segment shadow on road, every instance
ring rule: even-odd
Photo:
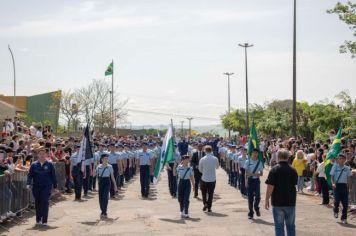
[[[252,222],[255,223],[265,225],[274,226],[274,223],[265,221],[266,220],[260,219],[253,219]]]
[[[341,226],[347,228],[356,228],[356,225],[352,224],[347,223],[349,224],[343,224],[340,222],[336,222]]]
[[[172,223],[179,224],[186,224],[184,220],[182,219],[177,220],[164,218],[160,218],[159,220]]]
[[[206,215],[216,217],[226,217],[229,215],[220,213],[212,212],[205,212]]]
[[[34,226],[31,228],[27,229],[27,230],[42,231],[52,230],[58,228],[57,226]]]

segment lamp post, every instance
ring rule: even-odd
[[[191,137],[191,120],[193,120],[193,117],[189,117],[187,118],[189,122],[189,137]]]
[[[246,89],[246,135],[248,135],[249,131],[249,120],[248,101],[248,74],[247,57],[247,48],[250,47],[255,46],[252,44],[245,43],[243,44],[238,44],[239,46],[244,48],[245,50],[245,65]]]
[[[183,127],[184,121],[180,121],[181,123],[181,133],[183,139],[184,134]]]
[[[226,75],[228,80],[228,114],[230,114],[231,109],[230,102],[231,104],[230,95],[230,76],[231,76],[235,73],[230,72],[229,74],[229,72],[225,72],[225,73],[222,74],[225,75]],[[230,140],[231,137],[231,130],[229,127],[228,134]]]
[[[14,78],[14,91],[13,102],[13,106],[16,107],[16,73],[15,66],[15,62],[12,50],[11,49],[9,44],[8,47],[8,48],[10,52],[12,59],[13,64]]]

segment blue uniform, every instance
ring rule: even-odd
[[[111,184],[110,175],[114,173],[112,165],[109,164],[105,166],[103,164],[99,164],[96,169],[98,179],[99,183],[99,203],[102,215],[107,215],[108,198],[109,196],[110,188]]]
[[[169,190],[172,197],[176,197],[177,195],[177,178],[178,177],[174,176],[174,172],[173,169],[179,164],[181,160],[181,156],[179,152],[177,151],[175,151],[174,155],[174,159],[168,162],[170,169],[171,170],[167,169],[168,180]]]
[[[341,220],[345,220],[347,219],[348,199],[348,189],[347,185],[348,179],[352,174],[350,167],[344,165],[343,167],[339,166],[338,164],[334,164],[330,172],[330,174],[334,180],[334,182],[336,186],[334,190],[334,213],[339,213],[339,209],[340,201],[343,207],[342,213]]]
[[[81,198],[81,194],[83,183],[83,173],[81,169],[81,162],[77,163],[77,161],[78,153],[74,153],[70,158],[72,169],[72,173],[71,173],[73,178],[75,191],[75,199],[78,200]]]
[[[119,171],[118,167],[117,162],[119,158],[119,154],[115,152],[110,152],[109,154],[108,161],[110,165],[112,165],[114,176],[116,182],[118,185],[119,179]],[[113,197],[115,196],[115,190],[113,185],[111,185],[110,192],[110,196]]]
[[[237,160],[239,165],[240,170],[239,181],[240,191],[243,196],[247,195],[247,192],[245,184],[245,171],[244,166],[246,161],[248,157],[247,156],[243,157],[244,156],[239,156]]]
[[[194,168],[186,166],[180,165],[177,168],[177,175],[179,179],[178,192],[178,199],[180,206],[180,212],[184,212],[184,214],[188,214],[189,205],[190,201],[189,201],[191,190],[191,184],[190,179],[194,174],[193,169]]]
[[[53,164],[50,162],[45,161],[41,166],[41,162],[35,161],[31,166],[27,178],[27,184],[33,186],[32,191],[35,199],[36,219],[37,224],[41,222],[46,224],[48,219],[49,203],[49,199],[51,194],[52,186],[57,189],[57,183],[55,170]]]
[[[149,190],[150,174],[150,167],[151,155],[147,150],[146,152],[142,151],[138,153],[138,157],[140,165],[140,177],[141,189],[141,193],[142,197],[147,198],[149,194]]]
[[[253,209],[256,213],[258,216],[260,213],[259,208],[260,198],[261,200],[260,193],[260,181],[259,177],[255,176],[252,176],[248,178],[248,186],[247,191],[248,189],[248,194],[249,216],[253,217],[254,213]],[[257,160],[255,161],[250,158],[246,160],[244,167],[245,171],[246,171],[250,173],[257,173],[263,170],[263,163]]]

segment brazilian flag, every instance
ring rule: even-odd
[[[342,129],[343,128],[339,128],[339,129],[332,144],[331,148],[327,154],[326,158],[324,162],[324,168],[327,181],[330,186],[331,186],[331,179],[330,172],[332,168],[333,164],[332,164],[331,160],[335,159],[338,155],[340,151],[341,147]]]
[[[248,145],[248,154],[250,158],[252,154],[254,148],[260,149],[259,139],[258,137],[256,128],[254,120],[252,120],[252,125],[250,131]],[[263,155],[261,151],[259,151],[258,158],[259,161],[263,163]]]
[[[105,76],[112,75],[113,73],[113,62],[111,62],[109,66],[108,66],[106,71],[105,72]]]

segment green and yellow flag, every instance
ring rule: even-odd
[[[332,168],[333,165],[331,161],[332,160],[336,158],[340,151],[341,142],[342,134],[342,128],[340,128],[337,133],[333,142],[331,148],[327,154],[326,158],[324,162],[324,166],[326,178],[329,185],[331,186],[331,179],[330,172]]]
[[[108,66],[106,71],[105,72],[105,76],[112,75],[113,73],[113,62],[111,62],[109,66]]]
[[[248,145],[248,154],[250,158],[252,153],[252,152],[254,148],[260,149],[259,139],[258,137],[256,128],[254,120],[252,120],[252,125],[250,131]],[[261,150],[258,155],[258,160],[262,162],[263,162],[263,156]]]

